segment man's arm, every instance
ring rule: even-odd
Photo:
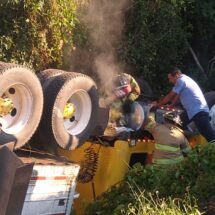
[[[175,106],[175,105],[179,100],[180,97],[178,93],[177,95],[175,92],[175,95],[170,105],[168,106],[172,107]]]
[[[157,106],[159,107],[160,106],[166,104],[170,101],[172,101],[171,105],[176,103],[178,101],[179,97],[179,95],[172,91],[170,91],[166,96],[159,101]]]
[[[133,101],[135,101],[139,96],[141,92],[140,93],[140,88],[138,83],[137,82],[134,78],[134,77],[126,73],[125,73],[127,76],[130,82],[131,88],[132,88],[132,92],[129,94],[128,98]]]

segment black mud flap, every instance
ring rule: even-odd
[[[25,197],[30,179],[32,172],[34,163],[26,164],[25,164],[11,151],[5,146],[0,146],[0,199],[0,203],[1,215],[20,215],[22,211],[22,208],[24,203]]]
[[[17,140],[14,135],[8,134],[3,131],[0,129],[0,137],[1,135],[0,140],[0,147],[1,149],[4,145],[5,146],[11,151],[15,150],[14,149],[15,144],[16,145]]]

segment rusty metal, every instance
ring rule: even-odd
[[[94,177],[96,173],[97,169],[99,156],[99,152],[101,145],[100,146],[98,150],[99,151],[95,151],[95,149],[91,146],[84,150],[85,154],[84,159],[81,163],[81,168],[78,177],[78,182],[83,183],[88,183],[93,180]]]
[[[16,154],[23,163],[30,163],[34,162],[35,164],[46,165],[68,165],[72,163],[72,162],[67,159],[63,156],[57,156],[43,151],[30,149],[23,149],[25,148],[17,150],[16,149]]]

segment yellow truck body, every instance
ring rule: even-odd
[[[80,194],[80,197],[74,200],[74,208],[77,214],[83,214],[84,209],[88,203],[92,202],[101,194],[106,191],[112,186],[118,183],[124,179],[125,175],[130,167],[131,156],[140,155],[138,158],[142,156],[143,162],[146,158],[143,154],[151,154],[154,148],[154,142],[151,140],[142,140],[136,141],[133,146],[129,141],[116,140],[113,146],[106,146],[99,144],[95,144],[91,142],[87,142],[80,147],[72,151],[69,151],[60,149],[59,152],[60,154],[66,156],[70,160],[80,164],[84,161],[85,157],[85,149],[92,147],[95,152],[98,152],[98,159],[97,168],[93,180],[87,183],[78,182],[76,191]]]

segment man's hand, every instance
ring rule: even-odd
[[[174,106],[172,104],[168,104],[164,107],[167,109],[172,110]]]
[[[157,101],[153,101],[151,104],[150,112],[151,112],[155,113],[158,107],[158,102]]]
[[[170,91],[166,96],[161,98],[158,103],[158,107],[159,107],[166,104],[171,101],[174,101],[176,96],[178,95],[172,91]]]

